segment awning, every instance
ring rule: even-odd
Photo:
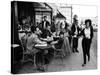
[[[44,3],[38,2],[33,2],[33,6],[35,9],[35,11],[51,11],[53,10]]]
[[[57,15],[54,17],[57,18],[66,19],[66,17],[65,16],[61,14],[62,13],[58,11]]]

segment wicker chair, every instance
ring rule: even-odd
[[[61,49],[58,49],[54,48],[54,58],[60,58],[62,62],[63,65],[63,59],[64,55],[63,50],[63,44],[64,44],[63,42]]]
[[[28,50],[26,45],[27,43],[27,39],[25,39],[22,37],[20,41],[21,41],[21,46],[22,44],[23,51],[22,64],[25,62],[29,62],[30,61],[34,63],[34,67],[36,68],[36,54],[38,51],[39,50],[35,50],[35,52],[33,52],[30,50]],[[34,49],[35,49],[35,48],[34,47]]]

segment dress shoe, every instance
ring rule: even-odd
[[[90,60],[90,58],[88,58],[88,63]]]
[[[42,67],[38,67],[37,70],[40,71],[45,72],[45,69]]]
[[[77,53],[80,53],[78,52],[80,51],[76,50]]]
[[[75,53],[75,50],[73,48],[72,52]]]
[[[82,64],[82,68],[83,67],[87,64]]]

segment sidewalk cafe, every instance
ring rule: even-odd
[[[18,72],[18,70],[16,70],[16,65],[20,64],[19,68],[23,66],[25,62],[29,62],[31,61],[34,66],[33,65],[33,70],[35,71],[39,70],[40,71],[45,71],[48,69],[46,69],[49,64],[52,60],[53,59],[57,58],[56,57],[61,59],[61,60],[63,64],[63,58],[71,54],[71,47],[69,43],[69,37],[70,37],[68,33],[67,26],[68,26],[65,20],[67,19],[60,13],[62,12],[57,13],[57,15],[53,16],[53,10],[47,3],[27,2],[21,2],[15,1],[13,2],[12,3],[12,16],[11,14],[12,20],[12,34],[14,34],[15,35],[11,36],[12,38],[11,44],[12,58],[11,62],[12,64],[12,72]]]

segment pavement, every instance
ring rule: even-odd
[[[90,62],[87,62],[86,66],[82,67],[83,59],[82,46],[81,47],[82,38],[79,39],[79,43],[78,47],[79,53],[71,53],[73,54],[66,56],[64,59],[63,57],[63,61],[62,63],[61,59],[57,58],[52,60],[50,64],[49,64],[47,68],[47,72],[51,72],[66,71],[73,71],[84,70],[88,70],[93,69],[91,70],[96,69],[97,69],[97,34],[98,33],[94,32],[94,37],[91,45],[90,54]],[[36,71],[33,71],[33,68],[31,63],[27,63],[29,64],[25,64],[20,70],[19,73],[33,73]]]

